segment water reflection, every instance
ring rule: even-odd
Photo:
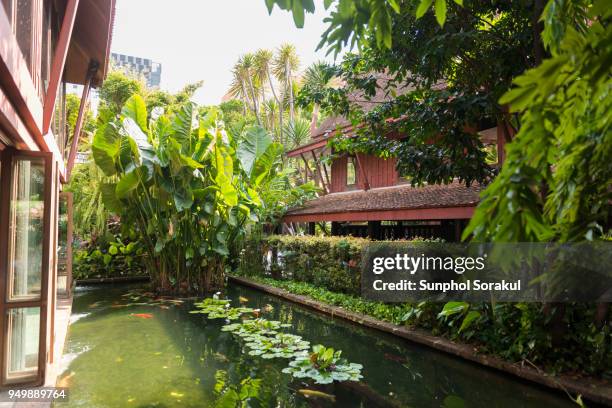
[[[343,350],[343,356],[352,362],[363,364],[364,381],[339,383],[316,387],[310,382],[296,380],[280,372],[288,364],[285,359],[265,360],[245,353],[238,339],[230,333],[220,331],[223,321],[207,320],[203,315],[187,313],[193,307],[188,303],[165,308],[141,304],[124,307],[121,295],[127,291],[126,287],[108,287],[77,291],[73,308],[74,315],[89,313],[74,322],[70,329],[66,353],[73,358],[66,366],[64,378],[71,389],[70,401],[64,405],[78,407],[194,407],[237,406],[247,397],[249,406],[260,407],[514,407],[571,406],[568,400],[539,388],[527,385],[494,372],[375,331],[358,327],[343,321],[315,313],[247,288],[231,286],[227,296],[237,301],[240,296],[246,298],[245,306],[262,309],[262,317],[292,324],[290,331],[313,343]],[[150,319],[137,315],[151,315]]]

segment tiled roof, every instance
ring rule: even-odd
[[[393,78],[381,73],[374,73],[377,78],[377,85],[376,94],[371,97],[365,96],[363,92],[359,91],[353,92],[348,95],[348,100],[351,105],[359,107],[362,111],[366,113],[379,106],[383,103],[391,101],[396,97],[407,93],[415,89],[409,85],[393,87],[393,94],[387,89],[388,84]],[[323,121],[319,127],[314,132],[313,137],[317,137],[326,136],[327,133],[334,131],[338,128],[348,126],[352,123],[346,118],[341,116],[331,116]]]
[[[413,187],[408,184],[373,189],[329,194],[307,202],[302,207],[293,209],[288,212],[286,216],[316,214],[323,214],[368,211],[375,211],[461,207],[475,206],[479,201],[479,194],[482,189],[479,185],[466,186],[457,182],[446,185],[429,185],[421,187]]]

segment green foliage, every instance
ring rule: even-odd
[[[74,94],[66,94],[66,124],[68,136],[67,141],[67,146],[71,145],[73,135],[80,106],[81,98]],[[83,123],[82,130],[85,134],[92,133],[95,129],[95,122],[91,111],[86,109],[85,117]],[[86,147],[86,144],[80,142],[79,148]]]
[[[538,66],[515,79],[515,87],[503,96],[499,103],[507,103],[520,118],[521,128],[512,143],[507,146],[507,158],[501,173],[483,194],[483,198],[465,234],[467,238],[471,233],[476,239],[507,242],[558,240],[564,242],[596,239],[606,233],[605,226],[609,225],[612,176],[612,133],[610,129],[612,106],[610,68],[610,56],[612,52],[612,14],[606,1],[580,2],[549,1],[543,17],[546,24],[543,37],[551,55]]]
[[[310,347],[310,343],[303,340],[300,336],[284,333],[278,333],[273,337],[269,337],[260,335],[252,338],[249,341],[246,345],[250,350],[248,355],[256,356],[260,356],[265,359],[280,358],[294,358],[303,354],[304,351]]]
[[[360,373],[362,368],[362,364],[350,363],[341,357],[341,350],[336,351],[332,348],[327,348],[321,345],[314,345],[312,348],[312,353],[299,356],[289,363],[289,367],[283,369],[283,372],[291,374],[296,378],[309,378],[314,380],[318,384],[329,384],[335,381],[359,381],[362,377]]]
[[[242,338],[246,341],[253,341],[257,340],[259,336],[276,336],[281,328],[291,327],[291,324],[283,324],[278,321],[273,321],[261,318],[249,320],[244,320],[240,323],[229,324],[222,327],[222,331],[228,331]]]
[[[337,152],[373,154],[383,158],[396,157],[399,173],[410,178],[413,184],[434,183],[447,183],[456,177],[467,184],[477,181],[485,184],[494,175],[476,130],[510,122],[510,118],[498,99],[510,88],[512,80],[526,69],[535,65],[536,59],[533,55],[533,16],[537,11],[532,3],[501,2],[470,2],[462,6],[449,3],[445,16],[446,24],[442,27],[437,23],[433,14],[427,13],[420,18],[415,17],[415,2],[401,2],[401,14],[392,14],[391,25],[392,47],[380,47],[373,36],[364,36],[359,54],[347,54],[335,69],[346,85],[342,89],[327,88],[322,94],[306,92],[297,99],[318,100],[323,110],[347,116],[357,128],[357,138],[340,135],[331,143]],[[353,102],[356,94],[364,102],[376,95],[387,95],[390,102],[380,103],[365,113],[362,104]],[[386,139],[387,135],[402,135],[402,139]]]
[[[107,233],[96,240],[90,243],[83,249],[76,250],[74,257],[73,273],[74,279],[107,278],[122,277],[147,276],[144,260],[146,256],[143,245],[137,240],[133,240],[122,238],[120,234],[114,235]]]
[[[254,309],[243,307],[234,308],[230,307],[230,300],[219,299],[215,298],[207,298],[200,302],[194,303],[194,306],[198,308],[198,310],[189,311],[193,314],[206,314],[208,319],[216,319],[237,320],[244,314],[253,312]]]
[[[205,116],[196,115],[192,103],[185,103],[181,108],[149,121],[144,100],[137,94],[127,100],[118,117],[107,116],[97,129],[92,148],[94,160],[100,169],[115,181],[105,184],[102,195],[106,206],[117,212],[124,224],[134,225],[142,236],[150,256],[148,267],[158,288],[163,291],[208,291],[222,284],[226,261],[232,249],[245,235],[251,223],[258,220],[257,212],[262,205],[258,190],[268,179],[275,177],[271,156],[280,153],[275,144],[265,141],[267,135],[256,129],[248,129],[241,137],[241,142],[259,146],[255,151],[243,152],[238,156],[236,142],[225,130],[215,111],[208,112]],[[248,158],[251,168],[245,169],[241,165]]]
[[[365,300],[358,296],[335,292],[309,283],[281,280],[251,275],[250,278],[269,285],[284,289],[292,293],[309,297],[315,300],[392,323],[425,330],[434,335],[446,337],[474,345],[480,352],[492,354],[513,362],[527,361],[550,373],[570,372],[575,373],[577,369],[589,375],[604,377],[612,375],[612,332],[607,324],[599,327],[592,321],[597,309],[591,304],[568,304],[564,309],[562,322],[572,329],[555,339],[547,325],[551,318],[544,313],[545,305],[533,303],[468,304],[463,302],[452,302],[445,304],[426,302],[415,304],[389,304]]]
[[[144,86],[142,82],[137,79],[129,77],[120,71],[112,71],[107,76],[99,91],[99,96],[102,104],[101,109],[107,109],[114,114],[118,114],[127,100],[135,94],[143,94],[144,90]]]
[[[226,385],[227,378],[227,372],[219,369],[215,375],[216,382],[215,385],[215,391],[220,395],[215,402],[215,408],[240,408],[248,406],[250,401],[257,400],[260,398],[261,379],[247,378],[243,379],[240,383],[240,386]]]
[[[104,186],[104,182],[106,178],[101,170],[91,161],[87,162],[89,163],[75,165],[71,175],[70,183],[67,185],[66,190],[73,193],[73,212],[74,234],[82,239],[86,239],[95,238],[104,234],[107,230],[108,222],[111,216],[109,209],[105,206],[102,198]]]
[[[362,251],[368,240],[359,238],[345,237],[291,236],[268,236],[259,241],[255,239],[248,242],[246,251],[254,256],[242,257],[242,264],[240,268],[247,273],[255,273],[262,270],[263,261],[267,254],[271,250],[276,253],[283,253],[282,265],[280,259],[273,259],[269,267],[272,271],[273,276],[281,277],[290,277],[296,281],[309,282],[339,292],[356,294],[360,293],[360,272]]]
[[[392,29],[392,20],[398,14],[405,12],[407,2],[399,0],[324,0],[324,6],[327,11],[333,4],[335,7],[326,21],[329,25],[327,29],[323,34],[318,49],[328,45],[328,53],[334,52],[336,56],[346,45],[352,47],[361,44],[365,38],[371,36],[375,38],[378,47],[391,48],[393,44]],[[314,13],[315,7],[313,0],[264,0],[270,14],[276,4],[280,9],[291,11],[296,26],[300,28],[304,25],[305,13]],[[445,25],[448,5],[446,0],[419,0],[418,6],[414,12],[417,18],[423,17],[432,4],[437,22],[441,26]],[[463,0],[452,0],[458,5],[463,6]]]
[[[263,317],[253,319],[245,319],[237,323],[227,323],[220,329],[225,332],[231,332],[242,340],[250,356],[259,357],[266,359],[280,358],[293,359],[287,368],[283,369],[283,373],[288,373],[297,378],[310,378],[321,384],[329,384],[335,381],[358,381],[361,377],[360,373],[362,366],[358,364],[350,363],[340,358],[341,352],[319,345],[313,346],[312,354],[307,352],[310,347],[310,343],[299,336],[281,332],[286,328],[290,328],[292,324],[284,324],[279,321],[268,320]],[[208,314],[208,318],[225,318],[229,320],[238,319],[242,313],[257,315],[261,311],[248,308],[232,308],[230,300],[218,299],[218,294],[211,298],[206,298],[201,302],[195,304],[198,309],[190,312]],[[224,390],[230,393],[232,397],[222,396],[228,399],[230,406],[237,403],[238,392],[226,389],[225,384],[226,380],[225,373],[221,372],[218,376],[215,388],[220,394]],[[241,303],[247,300],[240,298]],[[231,310],[237,311],[232,314]]]

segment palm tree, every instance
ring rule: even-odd
[[[259,80],[262,84],[267,82],[269,86],[279,111],[279,125],[278,129],[283,129],[283,114],[284,112],[283,105],[275,89],[272,78],[271,71],[273,60],[273,55],[272,51],[265,49],[259,49],[255,55],[255,67]]]
[[[285,90],[288,94],[288,98],[290,110],[290,122],[293,123],[295,119],[294,90],[293,89],[293,75],[299,68],[299,59],[294,45],[288,44],[284,44],[279,47],[273,65],[273,72],[276,78],[282,83]]]
[[[252,110],[251,105],[250,107],[249,97],[246,91],[246,88],[244,80],[244,73],[238,61],[234,66],[232,70],[233,77],[231,85],[230,84],[229,94],[236,98],[238,98],[241,100],[243,107],[243,113],[246,117],[247,111],[247,107]]]
[[[307,68],[304,74],[303,81],[303,89],[308,89],[311,95],[322,95],[326,88],[334,86],[334,81],[336,78],[334,67],[323,61],[318,61]],[[310,129],[313,136],[317,125],[320,107],[318,98],[314,98]]]
[[[280,128],[277,128],[276,118],[277,114],[277,105],[275,99],[264,100],[262,104],[262,116],[267,125],[268,130],[276,137],[279,135],[275,132]]]
[[[241,97],[243,103],[247,101],[249,102],[249,106],[255,114],[258,124],[261,125],[261,119],[259,113],[259,97],[261,89],[260,90],[259,82],[255,74],[255,58],[253,54],[246,54],[239,58],[239,59],[234,66],[233,71],[234,79],[230,91],[232,95]]]
[[[309,139],[310,135],[309,125],[308,121],[300,118],[297,118],[294,122],[287,124],[283,131],[286,137],[287,148],[295,148],[303,144]]]

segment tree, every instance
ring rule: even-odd
[[[610,130],[612,106],[612,80],[610,75],[612,48],[612,13],[606,2],[597,0],[580,2],[549,1],[542,17],[545,23],[543,37],[546,50],[551,55],[540,64],[514,80],[516,87],[504,95],[500,102],[509,104],[512,111],[520,116],[521,127],[513,142],[507,147],[507,160],[500,174],[487,189],[465,235],[473,234],[476,239],[507,242],[514,241],[570,241],[593,240],[607,233],[604,227],[609,226],[612,177],[612,134]]]
[[[332,66],[322,61],[318,61],[307,68],[304,74],[302,87],[298,96],[298,104],[304,105],[310,102],[313,104],[310,128],[311,132],[316,129],[319,117],[320,105],[324,98],[326,92],[333,84],[334,79],[337,79],[338,71]]]
[[[413,184],[432,183],[448,183],[457,178],[469,185],[475,181],[487,183],[494,174],[479,136],[476,132],[477,127],[487,124],[489,128],[501,123],[504,129],[518,126],[498,100],[510,87],[513,79],[529,67],[535,66],[536,62],[533,51],[532,5],[512,2],[498,3],[483,1],[470,3],[463,6],[449,5],[443,28],[438,24],[434,15],[426,14],[420,18],[416,18],[416,6],[406,2],[400,2],[402,11],[391,23],[392,48],[379,47],[376,36],[363,37],[360,54],[347,54],[337,69],[346,85],[343,89],[328,89],[323,92],[307,92],[302,99],[319,102],[324,109],[348,116],[355,124],[366,125],[359,128],[357,137],[339,137],[333,141],[336,151],[361,152],[396,158],[400,174],[410,177]],[[353,103],[351,99],[367,100],[382,93],[389,95],[392,100],[379,106],[366,114],[359,103]],[[406,135],[404,140],[387,140],[385,135],[393,131]]]
[[[142,95],[145,87],[140,80],[130,77],[120,71],[113,71],[110,72],[99,90],[99,94],[101,102],[101,109],[107,109],[116,114],[120,112],[121,108],[124,104],[132,95],[137,94]]]
[[[240,144],[226,132],[216,110],[211,110],[204,116],[199,116],[194,120],[195,106],[187,102],[178,110],[149,121],[144,100],[138,95],[133,95],[125,104],[119,117],[107,115],[106,121],[101,121],[95,136],[92,151],[96,165],[113,181],[101,184],[102,196],[106,207],[121,216],[122,223],[132,225],[138,229],[149,252],[148,265],[153,280],[159,291],[176,293],[207,292],[220,288],[224,282],[224,274],[231,251],[245,235],[249,224],[258,220],[258,210],[263,204],[257,189],[275,174],[275,157],[281,149],[261,127],[248,128],[240,137]]]
[[[249,93],[253,104],[253,110],[259,125],[262,124],[260,116],[259,97],[260,88],[259,87],[258,77],[256,76],[255,57],[254,55],[249,53],[242,56],[238,62],[238,71],[247,88],[247,96]]]
[[[277,128],[283,130],[283,121],[284,111],[283,104],[276,91],[273,83],[271,71],[274,57],[272,52],[270,50],[260,49],[255,55],[255,63],[257,75],[262,84],[267,82],[269,86],[278,109],[279,127]]]
[[[234,66],[233,71],[233,81],[230,90],[230,94],[241,99],[253,112],[259,125],[261,125],[260,111],[259,106],[259,98],[261,90],[259,80],[256,74],[255,57],[252,53],[241,56]]]
[[[289,108],[290,112],[289,117],[292,123],[295,119],[294,86],[293,74],[299,69],[299,58],[296,52],[295,46],[288,44],[283,44],[278,48],[274,63],[273,72],[277,79],[282,83],[285,94],[288,98]]]

